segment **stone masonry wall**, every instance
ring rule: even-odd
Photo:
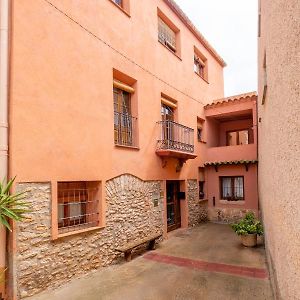
[[[153,181],[145,182],[131,175],[126,174],[108,181],[105,183],[107,208],[106,215],[106,228],[58,239],[54,241],[51,240],[51,188],[50,183],[19,183],[17,189],[21,191],[27,190],[26,200],[30,205],[31,212],[27,215],[27,219],[19,223],[16,230],[17,236],[16,272],[17,276],[18,300],[33,295],[49,288],[54,288],[74,278],[98,268],[109,265],[121,258],[120,253],[116,252],[115,248],[122,245],[128,241],[134,241],[155,232],[162,232],[163,228],[162,209],[163,211],[162,186],[161,181]]]
[[[240,220],[244,217],[246,213],[251,212],[258,213],[255,211],[250,209],[236,208],[213,208],[213,207],[208,209],[208,217],[210,221],[218,223],[223,223],[227,224],[234,223]]]
[[[198,185],[197,180],[188,180],[187,197],[188,202],[189,222],[189,226],[192,227],[197,225],[203,222],[206,222],[208,218],[207,205],[208,205],[207,200],[200,200],[199,198]]]

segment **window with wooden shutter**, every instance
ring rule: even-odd
[[[176,34],[159,16],[158,18],[158,40],[163,44],[168,47],[171,51],[176,52]]]

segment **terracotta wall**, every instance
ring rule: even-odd
[[[275,292],[278,299],[300,299],[300,251],[300,237],[299,233],[300,207],[299,196],[300,188],[299,184],[300,180],[299,168],[300,164],[300,133],[299,70],[300,58],[299,53],[300,49],[299,42],[300,30],[299,21],[300,9],[298,0],[261,0],[261,34],[259,38],[259,79],[258,116],[261,120],[258,124],[259,138],[259,194],[266,235],[266,242],[268,258]],[[263,105],[263,96],[265,77],[267,86],[265,100]]]
[[[91,180],[103,181],[126,172],[144,179],[174,179],[197,178],[197,166],[203,162],[203,155],[185,165],[181,173],[174,172],[174,162],[169,163],[166,168],[162,168],[160,159],[155,155],[157,133],[156,122],[160,120],[160,98],[163,93],[178,101],[178,122],[195,129],[197,125],[197,116],[203,116],[203,104],[223,96],[223,68],[186,27],[162,0],[141,2],[136,0],[130,0],[130,17],[124,13],[109,0],[97,1],[64,1],[52,0],[52,3],[70,17],[67,17],[45,1],[27,0],[29,1],[14,1],[13,12],[12,58],[10,116],[11,130],[10,147],[11,151],[10,174],[17,175],[19,181]],[[113,139],[113,96],[112,92],[113,68],[120,71],[136,80],[137,113],[139,130],[139,149],[134,150],[115,147]],[[157,32],[157,10],[158,6],[180,30],[181,42],[181,58],[176,56],[158,41]],[[193,72],[193,57],[195,44],[207,58],[209,71],[209,84]],[[74,22],[70,18],[87,28],[88,32]],[[106,45],[101,41],[109,43],[110,47]],[[120,54],[124,54],[130,61]]]
[[[215,167],[206,167],[206,176],[207,186],[208,192],[209,206],[213,206],[212,199],[214,196],[216,200],[216,206],[223,207],[236,207],[236,204],[231,204],[229,203],[224,205],[220,202],[221,198],[220,189],[220,185],[219,176],[244,176],[244,190],[245,202],[244,207],[258,210],[257,195],[257,185],[256,178],[257,166],[254,164],[250,164],[247,172],[244,165],[219,166],[216,173]]]

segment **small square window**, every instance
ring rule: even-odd
[[[100,182],[89,182],[81,181],[79,182],[58,182],[57,196],[58,198],[58,229],[59,233],[64,233],[83,229],[91,227],[95,227],[99,226],[99,188]]]

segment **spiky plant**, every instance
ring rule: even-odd
[[[15,221],[19,221],[23,219],[26,212],[29,212],[27,204],[23,201],[25,198],[25,192],[10,194],[10,190],[15,180],[15,177],[6,183],[3,181],[0,185],[0,224],[2,224],[10,231],[12,231],[9,222],[10,219]]]

